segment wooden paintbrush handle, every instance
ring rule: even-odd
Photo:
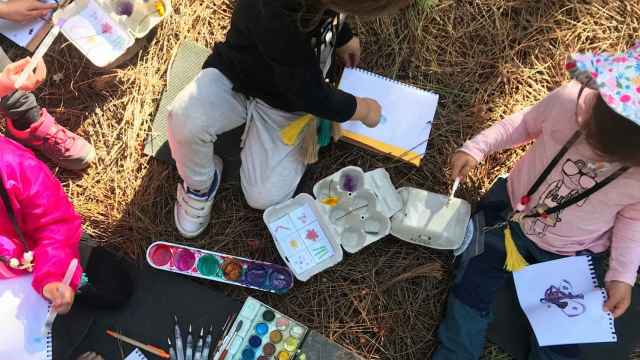
[[[218,360],[224,360],[226,356],[228,353],[228,349],[225,349],[222,353]]]

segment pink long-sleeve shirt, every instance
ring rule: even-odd
[[[35,266],[33,272],[33,288],[41,294],[45,286],[52,282],[61,282],[72,259],[79,257],[79,241],[82,233],[80,216],[76,213],[60,184],[44,163],[35,157],[31,151],[0,135],[0,175],[16,215],[18,224],[34,254]],[[10,258],[21,258],[24,251],[23,246],[11,222],[3,202],[0,200],[0,255]],[[11,269],[0,261],[0,280],[25,275],[25,271]],[[70,286],[75,289],[80,281],[82,270],[79,265]]]
[[[634,285],[640,263],[640,168],[635,167],[585,200],[545,219],[527,219],[521,223],[524,233],[542,249],[562,255],[573,255],[579,251],[587,249],[597,253],[610,249],[610,266],[605,281],[618,280]],[[594,90],[585,90],[576,111],[576,102],[580,84],[574,81],[557,89],[536,105],[508,117],[492,126],[464,144],[460,150],[469,154],[479,161],[493,152],[525,144],[534,141],[530,148],[514,167],[508,178],[508,190],[511,204],[515,207],[561,148],[589,115],[594,101],[598,95]],[[527,210],[543,203],[551,207],[572,197],[599,182],[618,169],[622,165],[603,163],[582,137],[567,153],[532,198]]]

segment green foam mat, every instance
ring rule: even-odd
[[[179,46],[168,69],[167,76],[167,84],[159,105],[152,127],[152,133],[146,138],[144,153],[163,161],[172,161],[167,139],[167,126],[168,108],[177,96],[198,74],[201,70],[204,63],[211,53],[210,49],[208,49],[194,42],[186,40],[182,42]]]

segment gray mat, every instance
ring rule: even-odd
[[[183,89],[194,79],[201,70],[204,63],[211,52],[210,50],[190,41],[183,41],[179,46],[169,67],[167,74],[167,85],[163,94],[153,123],[152,132],[146,139],[144,153],[164,161],[171,161],[171,156],[167,141],[167,124],[168,108],[179,93]]]

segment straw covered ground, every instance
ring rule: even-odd
[[[342,143],[323,152],[321,161],[309,169],[303,188],[347,165],[358,165],[367,170],[383,166],[388,167],[397,186],[414,186],[444,193],[447,188],[447,161],[450,154],[470,136],[513,111],[532,104],[568,79],[563,69],[565,56],[574,50],[602,49],[615,50],[631,45],[634,38],[640,38],[640,3],[635,1],[515,0],[430,0],[394,16],[375,19],[350,19],[360,34],[364,49],[364,68],[441,94],[440,106],[423,167],[413,168]],[[140,261],[147,245],[156,240],[182,241],[174,229],[172,211],[178,177],[175,168],[143,155],[142,147],[162,91],[169,59],[181,40],[191,39],[207,46],[224,39],[233,6],[232,0],[173,0],[176,13],[161,24],[147,46],[129,62],[111,71],[95,69],[72,45],[59,38],[46,59],[51,76],[39,94],[42,101],[63,124],[83,134],[95,145],[99,156],[97,164],[82,175],[56,170],[78,211],[84,216],[86,231],[96,239]],[[435,346],[434,333],[440,319],[451,275],[452,257],[447,253],[418,247],[389,238],[377,243],[305,283],[298,283],[287,296],[273,296],[226,287],[225,291],[239,298],[250,293],[369,359],[428,359]],[[225,182],[219,194],[211,226],[206,234],[188,244],[262,260],[281,262],[258,212],[247,207],[237,182]],[[474,201],[499,173],[507,171],[521,152],[511,150],[492,157],[474,173],[459,195]],[[508,359],[494,348],[487,350],[486,359]],[[62,78],[54,81],[53,74],[62,74]]]

